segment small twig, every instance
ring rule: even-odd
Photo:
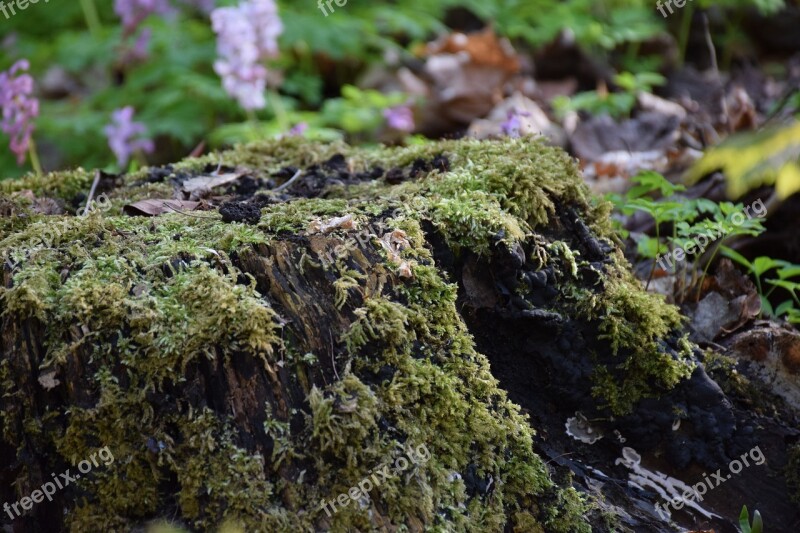
[[[209,219],[216,218],[218,217],[212,216],[205,216],[194,214],[188,213],[169,205],[168,203],[164,202],[162,204],[163,206],[173,210],[180,214],[182,214],[188,216],[192,216],[198,218],[204,218]]]
[[[199,157],[202,153],[205,147],[205,142],[203,139],[190,153],[188,157]]]
[[[279,186],[274,189],[274,192],[278,192],[285,189],[289,187],[295,182],[298,180],[302,173],[302,170],[298,170],[294,175],[292,178],[291,178],[286,182]]]
[[[704,26],[704,33],[707,45],[709,49],[712,68],[719,78],[719,71],[716,57],[716,53],[715,49],[710,32],[708,19],[707,14],[704,12],[701,14]]]
[[[545,462],[545,465],[547,465],[561,458],[571,455],[578,452],[567,452],[569,453],[564,453],[552,458]]]
[[[800,89],[800,83],[796,81],[793,83],[789,84],[784,93],[775,106],[773,111],[766,117],[764,121],[758,129],[762,131],[766,125],[777,117],[791,97]]]
[[[101,175],[99,170],[96,170],[94,178],[83,214],[84,217],[88,214],[97,186],[99,182],[100,176]]]
[[[334,355],[334,349],[332,339],[332,335],[329,330],[330,353],[331,361],[333,370],[337,381],[341,381],[340,380],[336,367],[336,363]]]
[[[715,75],[721,86],[722,86],[722,81],[720,75],[716,56],[716,52],[711,35],[707,14],[704,11],[701,15],[703,22],[705,40],[709,50],[711,65],[711,67]],[[721,101],[722,111],[725,117],[725,122],[729,133],[733,133],[733,127],[731,123],[731,118],[729,113],[725,94],[723,90]]]

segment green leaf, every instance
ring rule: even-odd
[[[686,186],[673,184],[667,180],[664,176],[657,172],[653,171],[642,171],[631,179],[633,181],[644,187],[648,192],[651,191],[657,190],[664,196],[670,196],[679,191],[684,191]]]
[[[774,314],[776,317],[780,317],[788,312],[794,307],[794,303],[791,299],[783,302],[774,310]]]
[[[767,279],[767,282],[774,286],[780,287],[786,290],[791,293],[795,291],[800,288],[800,283],[797,283],[786,280]]]
[[[760,513],[757,509],[754,513],[753,521],[751,531],[751,533],[762,533],[763,529],[763,522]]]
[[[792,278],[793,277],[800,276],[800,265],[789,264],[777,270],[778,276],[782,279]]]
[[[657,239],[655,237],[643,236],[637,240],[637,251],[640,256],[653,259],[659,256],[659,254],[667,251],[667,247]]]
[[[781,266],[781,261],[768,257],[764,256],[760,256],[755,259],[752,264],[752,269],[755,275],[759,277],[764,273],[770,270]]]
[[[760,295],[762,313],[763,313],[769,316],[776,316],[775,312],[769,300],[764,295]]]
[[[787,315],[787,319],[790,323],[795,324],[800,324],[800,309],[794,308],[790,309],[789,308]]]
[[[742,530],[742,533],[751,533],[750,523],[749,518],[749,513],[746,506],[743,507],[740,513],[739,520],[740,529]]]

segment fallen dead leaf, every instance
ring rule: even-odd
[[[456,32],[428,44],[426,51],[428,55],[467,53],[474,65],[491,66],[496,67],[511,73],[516,73],[520,67],[519,58],[508,40],[499,38],[491,27],[487,27],[485,30],[468,34]]]
[[[709,292],[694,308],[689,314],[691,318],[692,337],[694,341],[711,342],[724,330],[727,325],[732,324],[738,319],[739,311],[735,303],[716,292]]]
[[[484,31],[469,34],[453,33],[427,45],[425,52],[427,59],[424,70],[431,84],[431,95],[426,112],[424,128],[434,130],[448,129],[453,124],[466,125],[490,112],[496,103],[502,99],[503,87],[520,69],[520,59],[507,40],[498,38],[490,26]]]
[[[752,100],[746,90],[739,86],[734,86],[726,97],[726,108],[729,126],[732,132],[756,129],[760,123],[758,113]]]
[[[312,221],[308,229],[309,233],[328,233],[336,229],[354,229],[354,220],[350,214],[339,217],[335,217],[323,222],[319,220]]]
[[[652,112],[643,112],[635,118],[617,122],[607,115],[599,115],[579,124],[571,139],[574,151],[582,161],[599,161],[606,153],[618,151],[632,153],[639,152],[658,152],[663,153],[677,141],[679,121],[678,117]]]
[[[641,110],[655,112],[663,115],[674,116],[682,120],[687,117],[687,112],[685,108],[679,104],[665,99],[650,93],[640,91],[637,95],[637,102]]]
[[[198,208],[200,202],[184,200],[164,199],[145,199],[132,204],[124,205],[123,212],[130,216],[156,216],[165,213],[180,211],[192,211]]]
[[[711,341],[723,334],[727,335],[739,329],[758,315],[761,310],[761,300],[753,283],[735,267],[729,259],[725,258],[719,262],[714,275],[705,278],[701,292],[705,296],[698,304],[685,306],[687,313],[692,320],[692,326],[700,340]]]
[[[212,175],[204,175],[188,179],[182,183],[182,187],[183,191],[190,194],[203,190],[209,190],[216,187],[230,183],[239,179],[244,174],[238,173],[224,173],[226,174]]]

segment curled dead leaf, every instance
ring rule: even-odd
[[[180,211],[192,211],[198,208],[201,202],[183,200],[165,199],[145,199],[132,204],[124,205],[123,212],[130,216],[156,216],[165,213]]]

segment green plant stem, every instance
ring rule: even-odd
[[[626,60],[628,69],[630,69],[632,64],[634,64],[640,48],[641,42],[639,41],[632,41],[628,43],[626,54]]]
[[[248,127],[246,130],[247,138],[248,142],[256,141],[259,140],[258,127],[258,120],[254,110],[249,109],[246,110],[247,122]]]
[[[659,222],[658,218],[656,221],[655,229],[656,237],[656,257],[654,258],[652,266],[646,283],[645,290],[648,290],[651,281],[656,267],[656,261],[658,258],[658,252],[660,245]]]
[[[287,114],[282,102],[280,95],[274,90],[268,91],[269,99],[273,109],[280,128],[284,132],[289,130],[290,126],[288,120]]]
[[[35,143],[32,137],[29,142],[29,155],[32,166],[37,176],[43,176],[42,168],[38,156]]]
[[[102,28],[101,24],[94,1],[95,0],[80,0],[80,2],[86,23],[89,30],[93,37],[98,37]]]
[[[679,66],[683,66],[685,62],[688,43],[694,11],[693,6],[689,4],[684,7],[681,20],[678,38],[678,52],[679,50],[678,58]]]
[[[703,282],[707,275],[707,273],[722,244],[721,242],[715,246],[714,250],[711,255],[704,268],[703,273],[698,282],[697,287],[696,298],[696,302],[700,302],[699,301],[701,294]]]

